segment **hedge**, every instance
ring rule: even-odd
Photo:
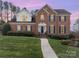
[[[31,32],[14,32],[10,31],[6,34],[9,36],[30,36],[28,37],[32,36],[35,36],[35,34]]]
[[[71,35],[58,35],[60,36],[56,35],[48,35],[48,37],[55,39],[69,39],[74,38],[74,36],[70,34]]]
[[[8,31],[12,30],[11,29],[10,25],[7,23],[6,22],[3,26],[2,30],[2,34],[5,35],[7,35]]]

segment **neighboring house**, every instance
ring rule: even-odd
[[[35,12],[35,14],[33,15],[35,22],[30,21],[29,18],[31,19],[30,17],[32,16],[28,16],[29,13],[27,14],[27,12],[26,11],[21,11],[20,13],[19,12],[17,17],[17,21],[16,22],[10,22],[11,28],[13,32],[16,32],[16,31],[22,31],[22,32],[30,31],[38,35],[38,34],[48,34],[48,35],[69,35],[70,34],[70,15],[72,14],[69,12],[63,9],[52,9],[50,6],[46,5],[44,7],[36,12]],[[28,17],[26,17],[27,15]],[[27,20],[29,20],[29,22]],[[26,16],[23,16],[26,15]],[[25,19],[27,19],[25,20]],[[20,17],[21,17],[21,18]],[[19,21],[19,22],[18,21]]]
[[[18,13],[17,13],[16,17],[17,15],[17,22],[31,22],[31,17],[32,19],[31,14],[32,13],[28,13],[30,12],[25,8],[24,8]]]
[[[74,25],[74,29],[73,27],[75,33],[76,31],[78,34],[79,30],[79,20],[78,18],[75,24]]]

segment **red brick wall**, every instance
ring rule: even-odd
[[[26,32],[26,27],[27,25],[31,25],[32,27],[32,32],[36,33],[36,24],[29,24],[25,23],[27,24],[18,24],[21,25],[22,29],[22,32]],[[16,32],[17,27],[17,23],[10,23],[11,29],[13,32]]]

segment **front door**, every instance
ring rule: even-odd
[[[45,27],[41,26],[41,34],[45,33],[44,32],[44,28]]]

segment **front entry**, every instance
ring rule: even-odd
[[[45,23],[42,23],[38,24],[38,31],[41,36],[43,33],[43,36],[46,32],[46,24]]]
[[[44,32],[44,28],[45,27],[41,26],[41,34],[45,33]]]

